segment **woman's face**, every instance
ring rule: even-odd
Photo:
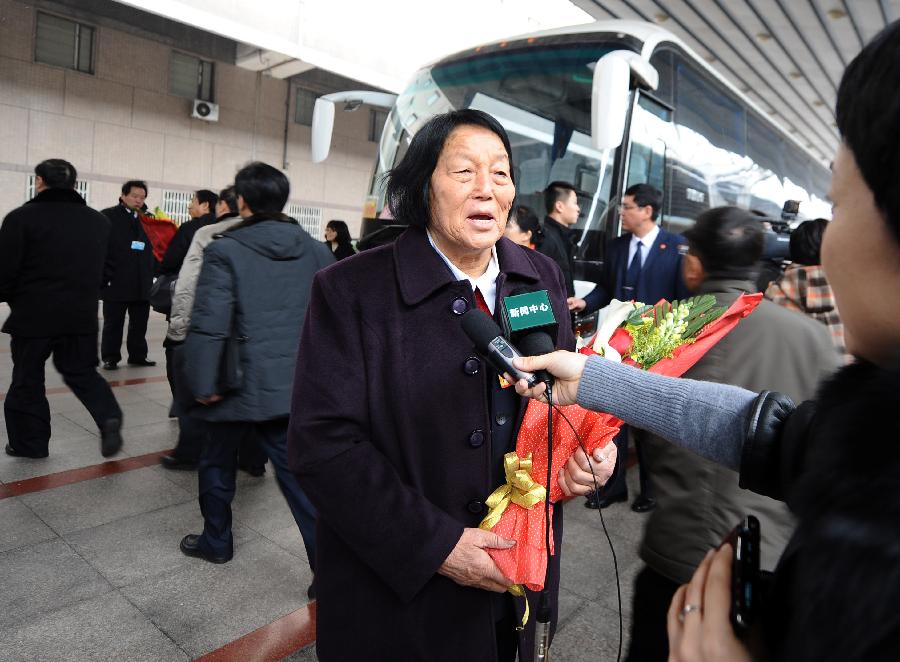
[[[490,249],[503,234],[515,193],[511,177],[511,165],[502,141],[494,132],[479,126],[465,125],[456,128],[450,135],[444,145],[430,180],[430,203],[432,216],[429,227],[439,247],[450,257],[449,252],[458,254],[479,253]]]
[[[833,205],[833,219],[825,233],[822,246],[822,262],[835,295],[837,306],[844,326],[848,351],[873,362],[892,361],[900,357],[900,316],[894,304],[900,296],[900,245],[889,229],[883,214],[876,205],[873,194],[861,175],[852,152],[842,142],[834,160],[830,195]]]
[[[527,247],[529,247],[531,243],[532,231],[523,231],[519,226],[515,219],[509,219],[506,227],[505,234],[507,238],[520,245]]]
[[[337,233],[328,225],[325,230],[324,236],[326,241],[333,241],[336,239]]]

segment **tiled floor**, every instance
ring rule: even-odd
[[[201,530],[195,473],[167,471],[155,465],[0,500],[0,661],[47,660],[189,660],[206,654],[305,606],[310,576],[302,541],[270,470],[263,479],[240,475],[234,510],[236,551],[233,561],[217,567],[182,555],[177,548],[182,535]],[[618,641],[618,607],[612,561],[597,512],[583,509],[579,500],[566,507],[560,626],[553,648],[554,661],[614,660]],[[101,463],[99,440],[92,420],[48,363],[47,376],[53,430],[49,459],[31,460],[0,455],[0,485]],[[141,456],[173,447],[178,424],[167,417],[170,396],[166,381],[115,386],[114,392],[124,411],[124,448],[119,458]],[[603,511],[618,557],[627,638],[632,580],[640,566],[635,551],[643,520],[621,503]],[[166,321],[153,312],[148,333],[155,368],[122,368],[102,375],[117,382],[165,375],[161,344]],[[8,388],[11,371],[8,336],[0,334],[0,394]],[[283,659],[316,660],[314,644]],[[0,445],[7,443],[5,423],[0,415]],[[7,307],[0,303],[0,320],[7,316]],[[274,659],[260,649],[257,659]]]

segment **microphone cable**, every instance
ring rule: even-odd
[[[588,460],[588,464],[593,480],[596,495],[600,488],[599,483],[593,469],[590,455],[587,451],[577,430],[562,410],[560,406],[552,403],[551,387],[547,383],[547,391],[542,395],[546,398],[549,405],[548,410],[548,471],[546,512],[549,513],[549,489],[551,477],[550,472],[550,454],[552,450],[552,436],[550,432],[552,428],[552,410],[555,409],[572,430],[580,449]],[[606,525],[602,509],[598,508],[602,529],[606,538],[613,560],[618,609],[618,629],[617,662],[621,662],[621,656],[624,630],[623,625],[622,602],[621,587],[617,556]],[[547,540],[548,573],[549,571],[549,519],[546,518]],[[550,517],[545,512],[545,517]]]

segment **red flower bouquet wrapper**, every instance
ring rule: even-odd
[[[160,219],[142,214],[139,214],[139,218],[145,232],[151,244],[154,256],[157,261],[161,262],[170,243],[178,229],[174,222],[169,219]]]
[[[503,575],[535,592],[543,588],[547,561],[544,522],[544,503],[540,502],[528,509],[510,502],[491,531],[518,543],[511,549],[487,549]],[[550,517],[552,526],[553,504],[567,499],[558,484],[557,473],[575,452],[581,452],[575,435],[559,409],[577,430],[586,451],[591,455],[596,449],[605,447],[619,432],[623,421],[609,414],[591,411],[576,405],[554,408],[553,423],[552,478],[550,488]],[[670,376],[681,376],[690,368],[759,304],[763,294],[743,294],[735,301],[724,314],[703,328],[692,341],[676,348],[670,358],[665,358],[649,368],[649,372]],[[547,403],[530,400],[517,438],[516,453],[521,460],[532,454],[531,479],[547,488]],[[625,328],[618,328],[608,344],[624,354],[630,346],[631,340]],[[580,352],[589,355],[596,353],[586,346]],[[626,359],[625,363],[636,364],[632,359]],[[551,554],[555,553],[551,536]]]

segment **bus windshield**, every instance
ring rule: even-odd
[[[611,186],[611,156],[593,149],[590,142],[591,96],[594,63],[603,55],[624,45],[620,42],[528,45],[516,50],[500,50],[442,62],[420,71],[409,87],[399,96],[383,132],[370,199],[383,218],[389,215],[384,210],[383,175],[401,159],[412,135],[432,116],[451,110],[469,108],[483,110],[496,118],[508,132],[511,144],[518,203],[529,207],[540,217],[544,215],[542,191],[552,181],[566,181],[578,189],[583,212],[576,229],[598,228],[598,221],[605,214]]]

